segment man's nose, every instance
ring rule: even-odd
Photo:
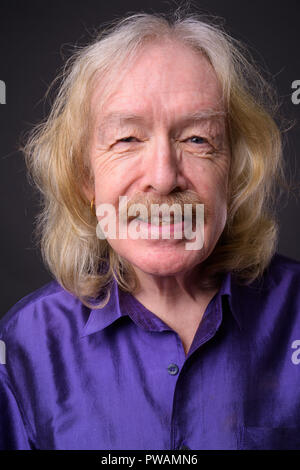
[[[181,173],[181,165],[180,156],[176,150],[175,145],[167,138],[162,138],[157,140],[149,150],[146,160],[144,175],[144,191],[154,191],[158,193],[167,195],[176,189],[181,191],[185,189],[185,183],[183,175]]]

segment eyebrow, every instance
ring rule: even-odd
[[[128,124],[143,124],[147,119],[141,115],[133,113],[128,113],[112,112],[108,114],[103,116],[98,127],[99,131],[103,125],[105,126],[110,125],[117,122],[120,126]],[[225,111],[210,109],[206,109],[195,112],[186,114],[177,120],[177,126],[179,122],[180,123],[186,125],[202,121],[211,120],[222,117],[227,116]]]

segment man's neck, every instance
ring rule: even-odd
[[[146,276],[139,276],[141,287],[134,295],[136,299],[168,325],[172,329],[177,332],[181,339],[186,355],[189,349],[207,306],[219,289],[219,285],[204,289],[199,287],[196,282],[193,284],[188,284],[184,278],[179,276],[161,278],[157,279]]]

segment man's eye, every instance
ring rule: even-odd
[[[127,136],[129,137],[125,137],[117,140],[117,142],[123,142],[128,143],[132,141],[132,139],[138,140],[136,138],[132,136]]]
[[[198,136],[193,136],[187,139],[188,140],[192,141],[192,143],[199,144],[207,143],[207,140],[205,138]]]

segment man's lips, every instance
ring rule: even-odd
[[[141,219],[138,217],[129,217],[128,219],[128,223],[132,222],[134,220],[137,222],[147,225],[157,226],[172,225],[176,225],[181,224],[184,222],[182,218],[178,219],[177,223],[176,221],[175,223],[174,218],[170,218],[170,220],[164,220],[160,219],[158,224],[157,222],[150,219]]]
[[[169,222],[162,223],[161,219],[159,225],[156,223],[151,223],[151,220],[142,220],[137,217],[131,216],[128,223],[134,230],[134,231],[139,233],[142,238],[146,238],[159,239],[162,237],[165,239],[174,239],[181,240],[185,239],[188,234],[195,231],[195,220],[189,217],[181,218],[180,217],[180,221],[174,223],[174,218],[172,217]]]
[[[170,217],[163,221],[163,218],[160,214],[159,219],[159,224],[155,223],[157,222],[157,218],[156,216],[154,220],[151,220],[151,216],[146,219],[142,219],[138,217],[140,216],[128,216],[127,221],[128,219],[128,223],[133,222],[131,221],[135,220],[144,224],[152,225],[153,226],[174,225],[182,224],[185,221],[190,224],[191,218],[183,215],[178,217],[178,216],[174,218],[174,214],[170,214]],[[192,211],[192,220],[194,221],[195,217],[195,213],[196,212]]]
[[[182,221],[178,223],[162,224],[158,225],[149,223],[150,222],[145,222],[136,218],[135,220],[131,222],[138,230],[139,232],[147,235],[147,238],[156,235],[160,236],[167,235],[172,236],[179,232],[181,238],[183,237],[184,229],[184,222]]]

